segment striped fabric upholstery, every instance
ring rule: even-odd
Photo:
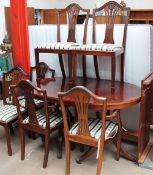
[[[84,50],[91,51],[89,50],[94,51],[102,51],[109,52],[113,52],[123,49],[121,50],[125,49],[121,46],[114,44],[108,44],[105,43],[101,44],[88,44],[80,45],[73,48],[71,46],[70,49],[79,50]]]
[[[64,50],[79,50],[96,51],[100,51],[111,52],[115,52],[119,50],[123,50],[125,49],[121,46],[116,44],[109,44],[105,43],[101,44],[80,44],[72,42],[58,42],[54,43],[51,43],[45,44],[41,46],[38,46],[38,48],[45,49],[52,49],[59,50],[57,49]]]
[[[16,106],[12,105],[1,105],[0,108],[0,120],[7,123],[16,118],[17,118],[18,114],[17,116],[17,111]],[[22,113],[23,111],[24,113],[25,109],[21,107],[20,109]]]
[[[57,125],[63,122],[63,120],[61,112],[53,112],[49,114],[50,122],[50,128],[53,128]],[[41,126],[43,128],[47,127],[46,126],[46,118],[44,114],[44,110],[42,109],[37,111],[36,110],[36,114],[39,126]],[[29,122],[29,117],[27,117],[27,118],[23,120],[23,124],[28,124]]]
[[[92,137],[98,140],[99,140],[101,135],[102,121],[99,119],[89,119],[89,122],[88,122],[90,134]],[[112,135],[113,137],[115,133],[117,133],[118,128],[117,124],[110,121],[106,121],[105,139],[107,140],[108,139],[112,137]],[[75,135],[76,133],[77,135],[78,127],[78,122],[76,122],[72,127],[69,132],[69,134]]]
[[[34,99],[34,102],[37,107],[42,106],[43,105],[43,101],[42,100]],[[25,99],[19,99],[20,107],[21,105],[24,109],[25,107]]]
[[[59,50],[57,49],[64,50],[70,50],[71,47],[71,49],[77,46],[78,46],[80,45],[74,42],[57,42],[55,43],[48,43],[41,46],[38,46],[38,48],[45,49],[53,49],[57,50],[55,49]]]

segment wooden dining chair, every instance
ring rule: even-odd
[[[39,54],[40,53],[42,52],[47,53],[59,53],[58,55],[59,57],[59,61],[63,78],[66,78],[66,75],[63,61],[63,57],[61,53],[61,49],[63,52],[63,50],[65,51],[64,53],[68,54],[68,61],[69,73],[70,77],[73,73],[72,74],[72,69],[74,69],[72,63],[72,55],[70,49],[78,45],[77,41],[76,40],[76,27],[78,16],[81,12],[81,14],[85,14],[85,24],[82,26],[84,27],[82,41],[80,41],[84,44],[86,44],[87,28],[88,21],[90,10],[88,9],[84,9],[77,4],[75,3],[73,3],[69,5],[64,9],[57,10],[58,21],[57,26],[57,42],[51,43],[47,43],[42,45],[35,49],[36,60],[38,60]],[[68,32],[66,35],[68,36],[66,41],[63,42],[61,36],[61,22],[60,20],[64,13],[67,17]],[[83,56],[83,66],[85,63],[85,56]],[[37,69],[37,71],[39,75],[39,71]],[[84,70],[84,65],[83,68]],[[70,79],[72,78],[71,76]]]
[[[4,104],[0,105],[0,126],[2,126],[5,128],[6,142],[7,140],[8,155],[11,156],[12,156],[11,140],[10,131],[11,130],[13,129],[12,125],[18,120],[18,117],[16,107],[14,104],[11,91],[10,88],[11,85],[14,85],[18,83],[21,79],[26,79],[29,77],[20,67],[16,67],[5,73],[4,72],[3,79],[3,103]],[[20,109],[23,114],[25,111],[25,107],[20,105]]]
[[[141,82],[141,96],[140,113],[139,127],[138,134],[138,163],[140,163],[140,164],[144,162],[147,155],[151,148],[152,144],[150,141],[150,125],[153,125],[153,72],[152,72],[146,76]]]
[[[70,175],[70,142],[74,142],[83,144],[98,148],[97,153],[98,160],[97,171],[96,175],[100,175],[102,166],[102,162],[104,150],[105,142],[110,139],[117,138],[117,158],[118,160],[120,156],[121,138],[121,128],[122,130],[120,115],[119,111],[114,111],[111,115],[107,116],[106,114],[107,110],[107,100],[105,97],[101,97],[97,96],[91,92],[91,91],[86,88],[82,86],[77,86],[66,92],[59,92],[58,94],[60,101],[63,116],[64,124],[65,145],[66,149],[66,175]],[[70,103],[69,104],[75,107],[77,114],[76,118],[77,122],[70,128],[67,122],[67,114],[65,106],[66,103],[67,105],[67,99]],[[97,110],[101,111],[101,118],[99,119],[91,117],[89,117],[89,109],[91,108],[97,111]],[[116,119],[116,122],[113,122],[112,119]]]
[[[63,126],[63,120],[61,116],[61,112],[56,110],[57,111],[54,111],[50,108],[48,108],[47,97],[47,95],[46,90],[42,90],[34,85],[30,80],[21,80],[17,85],[12,87],[12,91],[14,95],[15,103],[16,104],[19,118],[20,137],[21,145],[21,160],[25,160],[25,130],[30,131],[38,133],[45,136],[45,142],[44,140],[45,148],[44,159],[43,164],[43,168],[46,168],[47,166],[49,150],[50,141],[50,134],[55,131],[57,130],[61,131],[61,129]],[[36,94],[36,92],[42,95],[42,98],[44,103],[44,107],[38,110],[36,110],[34,98],[34,91]],[[22,111],[20,109],[20,105],[18,97],[18,95],[20,92],[26,101],[27,116],[26,118],[22,115]]]
[[[40,68],[39,71],[40,69],[40,77],[38,78],[43,79],[45,79],[49,81],[50,80],[54,80],[55,78],[55,70],[51,68],[44,62],[40,62],[39,64]],[[33,78],[33,72],[36,71],[36,66],[31,66],[30,69],[30,79],[32,82]],[[46,75],[49,74],[48,76]]]
[[[93,16],[92,14],[93,20],[93,31],[92,40],[93,40],[92,44],[88,44],[84,45],[78,47],[78,50],[83,50],[89,55],[94,55],[94,65],[96,77],[98,79],[100,79],[98,61],[97,56],[105,56],[106,58],[111,57],[111,73],[112,87],[115,87],[116,64],[116,57],[119,56],[121,57],[121,68],[120,66],[121,72],[121,77],[120,75],[121,82],[124,82],[124,61],[126,45],[126,37],[128,21],[129,20],[130,8],[126,7],[124,6],[126,5],[121,5],[114,1],[109,1],[100,7],[95,9],[93,9]],[[114,27],[116,23],[119,24],[123,24],[123,38],[120,44],[115,43],[114,38]],[[102,37],[101,40],[100,39],[96,37],[98,34],[96,28],[97,24],[98,26],[100,24],[105,24],[106,26],[105,31],[105,35],[104,40]],[[121,31],[120,36],[122,36],[122,32]],[[98,43],[97,40],[97,38],[98,39]]]
[[[69,5],[64,9],[62,9],[58,11],[58,16],[57,33],[57,41],[60,42],[61,42],[60,32],[61,34],[60,25],[60,16],[66,13],[67,17],[68,30],[68,34],[67,43],[65,43],[65,47],[66,45],[66,44],[71,46],[73,47],[74,45],[74,48],[76,44],[73,43],[77,43],[76,38],[76,26],[78,19],[78,15],[80,14],[84,14],[85,16],[84,30],[83,34],[82,43],[85,44],[86,44],[87,30],[88,21],[90,13],[90,10],[88,9],[83,9],[82,7],[75,3],[73,3]],[[65,77],[65,73],[62,55],[60,53],[59,55],[59,59],[61,67],[63,73],[63,77]],[[72,67],[73,67],[71,59],[72,55],[69,54],[68,57],[68,62],[69,72],[72,71]],[[85,73],[85,56],[82,56],[83,74],[85,76],[86,76]],[[68,74],[71,75],[71,73]]]

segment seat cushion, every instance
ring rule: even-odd
[[[12,105],[1,105],[0,108],[0,121],[6,122],[7,123],[11,121],[16,118],[17,118],[18,114],[17,116],[17,111],[16,106]],[[24,113],[25,109],[21,107],[20,109],[22,113],[23,111]]]
[[[42,100],[34,99],[34,100],[36,107],[40,107],[43,106],[43,101]],[[25,108],[25,99],[23,98],[24,99],[19,99],[19,102],[22,107]]]
[[[75,47],[80,45],[74,42],[57,42],[55,43],[48,43],[41,46],[38,46],[38,48],[47,49],[54,49],[57,50],[55,49],[59,50],[57,49],[64,50],[69,50],[71,47],[71,50],[74,46]]]
[[[100,51],[111,52],[115,52],[122,49],[123,51],[124,49],[122,46],[114,44],[108,44],[104,43],[102,44],[85,44],[77,46],[76,46],[73,48],[72,49],[76,50],[80,50],[95,51]]]
[[[89,119],[88,124],[91,137],[95,138],[95,139],[99,140],[101,135],[102,121],[98,119]],[[112,137],[112,135],[113,137],[116,132],[117,134],[118,126],[117,124],[110,121],[106,121],[105,139],[107,140],[108,139]],[[71,128],[69,132],[69,134],[76,135],[78,130],[78,122],[76,122]]]
[[[53,128],[57,125],[63,122],[63,120],[61,112],[57,112],[58,111],[54,112],[49,112],[50,124],[50,128]],[[46,128],[46,118],[44,112],[44,110],[42,109],[38,110],[37,109],[36,114],[39,126],[43,127],[41,128]],[[25,124],[29,123],[29,117],[27,117],[27,118],[23,120],[23,124]]]

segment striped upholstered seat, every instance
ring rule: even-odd
[[[101,133],[102,123],[100,119],[89,119],[89,122],[88,122],[90,134],[91,136],[98,140],[100,139]],[[106,125],[105,138],[106,140],[114,136],[117,132],[118,128],[117,124],[110,121],[106,121]],[[76,122],[72,127],[69,132],[69,134],[76,135],[78,130],[78,122]]]
[[[57,50],[55,49],[59,50],[57,49],[64,50],[69,50],[75,48],[77,46],[78,46],[80,45],[74,42],[56,42],[54,43],[49,43],[39,46],[38,47],[38,48],[45,49],[54,49]]]
[[[41,107],[43,105],[43,101],[42,100],[34,99],[34,104],[35,102],[36,107]],[[25,107],[25,99],[23,98],[24,99],[19,99],[20,107],[21,105],[24,109]]]
[[[60,112],[53,112],[49,114],[50,122],[50,128],[53,128],[59,124],[63,122],[63,120],[62,116]],[[36,110],[36,114],[39,126],[43,127],[41,128],[46,128],[46,119],[44,115],[44,110],[42,109],[37,111]],[[27,117],[27,118],[23,120],[23,124],[25,124],[29,123],[29,117]]]
[[[3,122],[7,123],[18,117],[17,112],[16,106],[12,105],[1,105],[0,108],[0,121],[4,121]],[[22,113],[23,111],[24,113],[25,109],[21,107],[21,109],[20,107]]]
[[[123,50],[124,48],[122,46],[114,44],[110,44],[105,43],[101,44],[86,44],[80,45],[73,47],[68,48],[71,50],[75,49],[73,50],[84,50],[91,51],[89,50],[94,51],[101,51],[110,52],[114,52],[119,50]]]

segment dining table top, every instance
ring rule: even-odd
[[[89,78],[85,79],[81,77],[77,77],[75,84],[71,83],[70,83],[68,78],[63,79],[62,77],[57,77],[53,80],[49,81],[41,80],[40,83],[40,88],[45,90],[47,91],[47,95],[48,101],[54,101],[58,102],[59,100],[58,96],[58,92],[63,92],[67,91],[73,87],[76,86],[84,86],[94,93],[95,94],[99,96],[106,97],[108,106],[106,107],[109,109],[122,109],[130,107],[135,105],[139,103],[141,99],[141,89],[140,87],[126,82],[122,83],[118,81],[115,82],[115,88],[111,88],[111,81],[109,80],[98,80],[94,78]],[[37,93],[36,96],[41,98],[41,94]]]

